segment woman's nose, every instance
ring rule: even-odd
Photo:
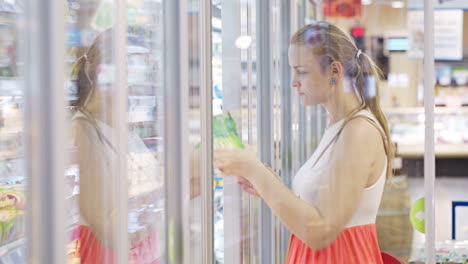
[[[300,86],[300,82],[296,81],[293,81],[292,83],[292,87],[297,88],[301,87]]]

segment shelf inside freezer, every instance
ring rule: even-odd
[[[21,89],[23,86],[23,80],[13,77],[0,77],[0,96],[5,97],[22,97],[23,95],[23,90]]]
[[[0,245],[0,249],[8,249],[15,245],[14,243],[25,236],[25,215],[23,210],[16,210],[10,209],[11,211],[3,209],[0,212],[0,217],[1,219],[0,224],[2,229],[0,233],[2,242]]]
[[[12,250],[16,249],[24,245],[25,245],[26,240],[25,238],[21,238],[16,240],[0,246],[0,257],[2,257],[9,254]]]

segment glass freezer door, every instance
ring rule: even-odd
[[[26,175],[24,153],[24,75],[23,66],[26,60],[20,53],[21,49],[20,44],[23,37],[20,30],[21,25],[24,19],[24,11],[21,7],[21,3],[8,1],[0,3],[0,129],[0,224],[1,228],[0,247],[0,263],[26,263],[26,216],[26,186],[27,180]]]

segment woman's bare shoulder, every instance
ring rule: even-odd
[[[342,133],[342,137],[341,143],[346,147],[350,148],[350,152],[351,151],[359,149],[362,151],[366,151],[370,154],[381,156],[379,155],[385,155],[384,146],[384,142],[382,136],[377,127],[370,122],[373,122],[364,117],[359,119],[359,117],[351,120],[347,123],[343,129]]]

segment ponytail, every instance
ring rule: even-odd
[[[101,55],[97,41],[87,49],[83,48],[77,49],[77,54],[78,58],[74,64],[72,69],[71,74],[75,79],[77,90],[76,94],[78,99],[72,105],[80,110],[84,110],[84,108],[93,94],[94,90],[94,85],[97,79],[97,69],[99,64],[101,60]]]
[[[362,108],[368,108],[377,120],[385,135],[384,141],[387,160],[387,170],[386,175],[388,179],[392,177],[392,167],[394,154],[393,145],[391,141],[390,132],[387,119],[380,106],[380,99],[378,85],[378,80],[382,79],[383,75],[381,71],[370,57],[364,53],[362,53],[355,59],[357,60],[358,70],[355,79],[355,85],[359,96],[360,96],[362,104]]]

